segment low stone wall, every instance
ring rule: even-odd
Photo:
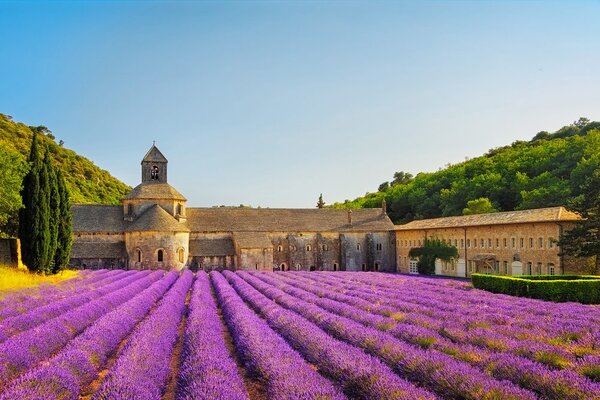
[[[17,267],[21,266],[20,243],[19,239],[0,239],[0,265],[9,266],[17,268]]]

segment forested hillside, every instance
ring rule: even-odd
[[[360,208],[379,207],[385,198],[389,216],[396,224],[418,219],[494,211],[505,211],[565,205],[572,198],[579,195],[582,182],[592,171],[600,169],[600,123],[582,118],[572,124],[564,127],[554,133],[540,132],[530,141],[517,141],[511,145],[490,150],[485,155],[456,164],[434,173],[420,173],[415,176],[404,172],[395,172],[393,181],[381,183],[377,191],[351,201],[332,204],[333,208]]]
[[[89,203],[118,204],[120,200],[131,188],[112,176],[106,171],[96,166],[89,160],[64,147],[62,141],[57,144],[51,131],[43,126],[33,127],[20,123],[13,122],[11,117],[0,113],[0,235],[9,235],[15,233],[17,211],[20,206],[21,202],[19,193],[22,179],[28,169],[26,159],[29,153],[34,129],[39,132],[40,148],[48,146],[53,162],[62,170],[69,190],[72,203]]]

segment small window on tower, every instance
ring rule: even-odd
[[[157,258],[158,262],[163,262],[163,250],[158,250]]]
[[[154,165],[151,170],[151,179],[154,180],[158,180],[159,178],[159,168],[155,165]]]

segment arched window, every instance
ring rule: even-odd
[[[301,264],[297,263],[299,264],[296,264],[296,270],[301,270]]]
[[[127,210],[128,215],[133,215],[133,204],[128,204],[128,212]]]
[[[178,259],[180,263],[183,263],[184,261],[184,249],[182,248],[181,247],[178,251]]]
[[[158,166],[154,165],[151,169],[151,179],[154,180],[158,180],[159,178],[159,170]]]
[[[379,271],[379,263],[375,263],[374,267],[375,271]]]
[[[141,262],[142,256],[141,250],[137,249],[139,250],[136,250],[136,256],[137,262]]]
[[[357,244],[356,247],[357,251],[360,251],[360,244]]]
[[[177,207],[177,214],[179,215],[183,215],[183,208],[182,204],[178,204]]]
[[[338,267],[337,263],[334,263],[333,266],[333,270],[336,271],[337,271],[337,267]]]
[[[306,251],[311,251],[311,245],[307,245],[306,247]]]
[[[278,253],[279,252],[282,252],[283,248],[280,244],[277,248]]]
[[[286,269],[286,265],[287,264],[283,263],[281,265],[281,271],[285,271]]]
[[[328,246],[325,244],[322,245],[322,250],[325,251],[327,251],[328,250]]]
[[[157,256],[158,262],[163,262],[163,250],[158,250]]]
[[[366,264],[363,263],[362,266],[362,271],[366,271]]]
[[[315,266],[311,266],[310,269],[310,271],[315,271],[316,270]]]

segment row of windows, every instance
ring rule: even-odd
[[[518,244],[518,248],[543,249],[547,246],[550,250],[556,246],[556,239],[550,237],[546,238],[540,237],[536,240],[531,236],[526,243],[525,238],[519,238],[518,242],[516,237],[512,237],[510,240],[510,246],[512,249],[516,249]],[[509,238],[495,238],[494,241],[490,238],[486,239],[466,239],[466,247],[469,248],[474,247],[487,248],[491,249],[496,248],[509,248]],[[405,247],[410,248],[423,246],[423,240],[399,240],[396,244],[400,247]],[[440,239],[445,243],[452,245],[458,248],[465,248],[465,239]]]
[[[376,250],[378,251],[382,251],[382,244],[377,242],[376,246]],[[324,244],[321,247],[323,252],[324,251],[328,251],[328,245]],[[278,245],[277,249],[278,253],[283,251],[283,247],[282,245]],[[305,248],[306,251],[312,251],[312,246],[310,245],[306,245]],[[290,249],[291,251],[295,251],[297,250],[296,246],[292,245],[291,244]],[[361,251],[361,245],[356,243],[356,247],[357,251]]]
[[[183,248],[179,248],[177,252],[178,262],[183,263],[184,261],[184,256],[185,252]],[[163,262],[164,260],[164,250],[160,249],[157,252],[157,262]],[[140,249],[137,249],[135,253],[136,253],[135,256],[136,262],[142,262],[142,253]]]
[[[541,274],[556,275],[556,266],[552,263],[548,263],[546,269],[543,263],[539,262],[538,261],[534,266],[533,262],[528,262],[522,266],[522,271],[520,272],[524,275],[543,275]],[[499,260],[495,260],[495,267],[493,272],[499,274],[509,275],[509,261],[502,261],[502,265]],[[469,264],[469,272],[474,272],[474,266],[472,261],[470,259]],[[484,270],[479,272],[485,272]]]
[[[280,266],[281,271],[285,271],[288,270],[287,264],[283,263]],[[295,269],[298,270],[302,270],[302,264],[298,263],[295,265]],[[337,271],[338,269],[338,265],[339,264],[335,263],[331,266],[333,267],[333,271]],[[314,271],[316,270],[315,266],[310,266],[310,271]]]

